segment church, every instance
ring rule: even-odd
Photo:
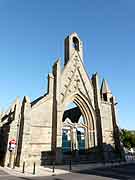
[[[104,78],[100,87],[99,78],[97,73],[89,77],[85,69],[83,62],[83,43],[75,31],[74,33],[65,38],[64,45],[64,66],[62,69],[59,58],[52,67],[52,72],[48,74],[48,88],[47,93],[33,101],[32,102],[28,96],[24,96],[22,103],[17,96],[16,99],[6,112],[1,112],[0,119],[0,159],[1,165],[6,166],[13,164],[16,166],[22,166],[23,162],[30,166],[34,162],[39,165],[51,164],[54,160],[58,164],[66,164],[71,159],[74,163],[81,162],[92,162],[113,160],[122,158],[120,138],[119,137],[119,129],[117,124],[116,101],[110,89],[107,81]]]

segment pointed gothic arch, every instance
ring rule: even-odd
[[[89,149],[96,146],[97,145],[96,134],[97,134],[96,131],[96,119],[94,110],[91,104],[87,98],[82,94],[78,92],[77,93],[73,93],[73,94],[65,98],[62,106],[63,108],[63,114],[64,116],[64,112],[68,104],[72,103],[71,102],[75,103],[78,108],[79,108],[84,119],[84,123],[86,127],[86,135],[85,133],[86,144],[87,144],[85,148],[88,149]]]

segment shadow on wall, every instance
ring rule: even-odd
[[[15,117],[16,106],[15,104],[13,111],[11,110],[7,113],[9,114],[5,114],[2,118],[1,121],[3,124],[4,125],[0,127],[0,166],[4,166],[5,164],[6,154],[8,150],[8,148],[9,134],[11,130],[10,128],[11,124]]]
[[[55,155],[56,153],[51,152],[53,151],[45,151],[41,152],[41,166],[48,165],[52,165],[55,161],[55,164],[69,164],[69,161],[72,161],[73,164],[85,163],[90,162],[88,163],[97,162],[110,162],[114,161],[125,160],[124,151],[122,147],[120,151],[119,151],[115,149],[112,145],[103,143],[101,147],[98,146],[96,147],[84,150],[75,150],[71,152],[71,151],[66,152],[62,152],[62,149],[58,149],[55,151],[61,152],[61,160],[56,160]]]
[[[9,132],[10,130],[10,126],[7,122],[7,124],[4,124],[3,127],[0,128],[0,166],[4,166],[6,155],[8,143]]]

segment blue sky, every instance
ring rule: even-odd
[[[45,93],[47,85],[47,74],[51,71],[51,67],[56,59],[60,56],[63,65],[64,38],[72,32],[77,32],[84,43],[84,64],[90,76],[97,71],[101,78],[107,79],[114,95],[117,96],[118,104],[118,111],[119,123],[122,128],[135,129],[135,64],[135,13],[134,9],[135,5],[135,0],[66,0],[68,1],[60,0],[19,0],[0,0],[0,81],[0,107],[6,109],[17,96],[19,96],[21,100],[24,95],[30,96],[31,100]]]

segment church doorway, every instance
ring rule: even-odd
[[[62,137],[62,150],[63,154],[70,154],[74,152],[81,153],[85,152],[85,151],[87,148],[88,139],[87,138],[87,128],[88,128],[85,122],[87,122],[86,121],[83,116],[81,111],[78,106],[74,103],[70,103],[66,110],[65,111],[63,117]]]

